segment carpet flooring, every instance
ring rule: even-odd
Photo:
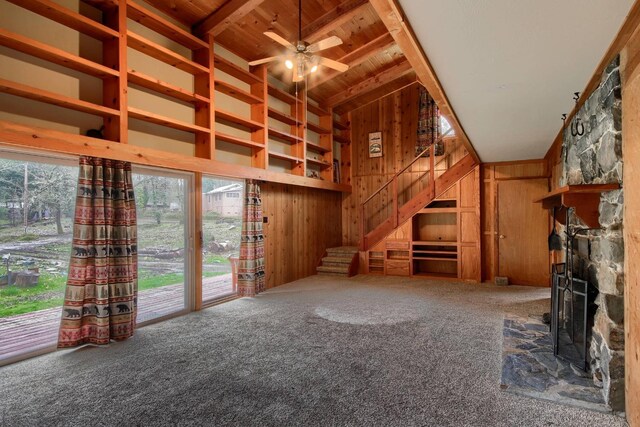
[[[546,306],[550,290],[520,287],[499,287],[387,277],[359,276],[349,279],[314,276],[270,290],[254,299],[245,298],[139,329],[133,339],[104,348],[88,348],[54,353],[0,368],[0,426],[175,426],[204,425],[317,426],[625,426],[623,418],[502,392],[500,386],[503,313],[526,315]]]

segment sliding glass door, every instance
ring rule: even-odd
[[[237,279],[236,272],[242,225],[242,215],[244,200],[244,181],[224,178],[204,176],[202,183],[202,221],[203,239],[202,292],[204,304],[225,298],[236,294],[236,287]]]
[[[190,195],[193,184],[192,175],[136,166],[133,167],[133,176],[137,215],[138,239],[138,324],[170,315],[184,313],[191,309],[190,275],[192,271],[192,258],[191,254],[193,225]]]
[[[20,358],[25,354],[39,352],[55,348],[63,301],[72,240],[74,210],[78,170],[77,159],[51,156],[37,156],[0,150],[0,365]]]

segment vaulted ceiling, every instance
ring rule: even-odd
[[[309,96],[324,104],[338,107],[337,111],[347,111],[363,103],[376,98],[385,93],[416,81],[416,75],[402,52],[368,0],[302,0],[302,35],[305,42],[312,43],[332,35],[340,37],[343,41],[342,45],[323,51],[322,56],[348,64],[351,68],[342,74],[325,67],[309,77]],[[217,43],[249,61],[283,53],[283,47],[264,35],[264,31],[273,31],[292,42],[298,39],[298,2],[294,0],[252,0],[248,1],[224,0],[163,0],[150,2],[154,6],[189,26],[197,33],[211,32]],[[285,69],[283,64],[277,62],[269,65],[270,73],[284,82],[291,82],[291,71]]]
[[[324,67],[309,79],[309,96],[341,112],[350,110],[419,79],[429,90],[464,142],[468,136],[483,161],[512,160],[543,157],[560,127],[560,114],[571,109],[571,93],[584,88],[624,20],[634,0],[541,0],[522,2],[507,0],[398,0],[401,10],[393,0],[302,0],[302,37],[310,43],[335,34],[345,42],[341,45],[322,52],[323,56],[349,64],[351,69],[341,74]],[[272,30],[291,42],[298,39],[298,1],[291,0],[146,0],[152,5],[192,28],[196,34],[212,33],[216,42],[249,61],[283,53],[283,48],[264,35],[263,31]],[[269,72],[287,83],[291,78],[283,64],[274,63],[269,66]],[[409,36],[399,40],[400,33]]]
[[[527,1],[497,0],[484,1],[472,0],[399,0],[402,7],[433,67],[466,133],[483,161],[496,161],[543,158],[562,126],[561,115],[573,108],[573,93],[584,89],[623,23],[635,0],[531,0]]]

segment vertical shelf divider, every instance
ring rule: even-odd
[[[199,64],[208,68],[209,72],[198,74],[194,76],[194,92],[197,94],[209,99],[209,103],[197,103],[195,106],[195,124],[210,130],[209,134],[203,133],[196,133],[195,138],[195,153],[196,157],[214,160],[215,158],[215,86],[214,79],[215,75],[214,66],[214,41],[213,36],[208,35],[206,39],[209,46],[207,49],[198,49],[193,51],[193,60]]]
[[[252,149],[252,166],[265,169],[268,167],[268,87],[267,66],[263,64],[252,68],[251,73],[261,79],[262,83],[253,83],[250,87],[250,93],[261,99],[261,103],[251,105],[251,119],[264,125],[262,129],[258,129],[251,132],[251,141],[262,144],[261,148],[256,147]]]
[[[127,41],[126,37],[127,29],[127,7],[126,2],[122,0],[117,7],[109,9],[104,12],[104,23],[111,29],[118,31],[118,37],[114,39],[103,42],[103,65],[119,72],[118,77],[108,77],[103,80],[103,105],[119,111],[119,116],[104,118],[104,133],[105,139],[125,144],[128,143],[128,130],[127,67]]]
[[[291,126],[291,134],[301,138],[293,145],[295,156],[302,160],[291,167],[294,175],[306,176],[306,160],[307,122],[307,112],[305,107],[307,103],[306,94],[305,90],[298,91],[297,102],[291,105],[291,115],[296,118],[297,124]]]

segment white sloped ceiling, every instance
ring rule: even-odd
[[[542,158],[545,154],[562,125],[561,115],[573,106],[572,93],[584,88],[619,30],[634,0],[399,0],[408,20],[428,57],[460,121],[482,160],[486,162]]]

